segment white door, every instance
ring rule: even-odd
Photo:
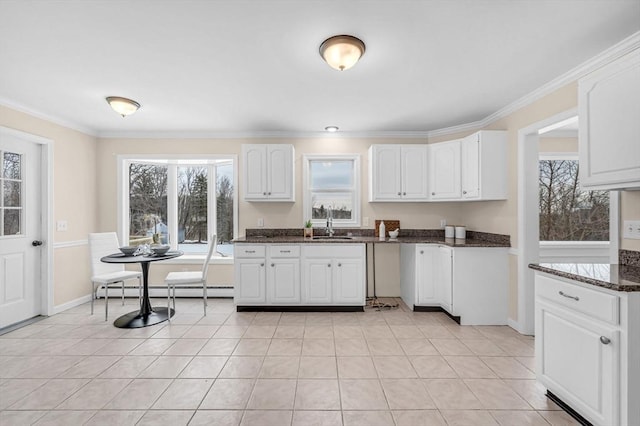
[[[480,196],[479,185],[479,136],[474,134],[462,140],[461,145],[461,160],[462,198],[476,198]]]
[[[315,304],[328,305],[332,303],[332,294],[331,290],[332,276],[331,259],[327,258],[314,258],[303,260],[303,286],[304,290],[303,301],[304,304]]]
[[[380,201],[383,200],[396,200],[401,198],[401,171],[400,148],[396,146],[382,145],[375,145],[372,150],[373,160],[372,182],[373,188],[372,200]]]
[[[444,309],[453,314],[452,297],[452,248],[441,246],[437,248],[436,265],[436,276],[435,280],[436,284],[436,290],[437,298]]]
[[[269,289],[269,302],[275,304],[287,304],[291,303],[300,304],[300,280],[299,259],[272,259],[269,268],[267,284]]]
[[[267,155],[268,160],[267,171],[268,179],[267,186],[267,198],[273,199],[292,200],[293,194],[292,170],[293,166],[293,149],[292,145],[284,144],[269,145]]]
[[[236,285],[234,286],[235,294],[235,303],[240,305],[247,304],[264,304],[266,301],[265,259],[236,259],[235,274]]]
[[[18,136],[0,131],[0,308],[0,328],[34,317],[41,313],[41,246],[36,245],[41,238],[41,162],[41,145],[22,139]]]
[[[403,146],[401,150],[402,160],[402,198],[408,200],[420,200],[424,201],[428,198],[427,175],[428,166],[427,163],[427,146],[423,145],[418,145],[412,146]]]
[[[460,160],[460,140],[446,142],[429,145],[430,149],[429,156],[429,185],[431,189],[431,199],[459,199],[461,191]]]
[[[243,145],[244,171],[244,199],[263,199],[267,197],[266,182],[267,170],[267,164],[266,145]]]
[[[362,259],[335,259],[333,263],[334,274],[333,281],[334,304],[338,304],[360,306],[365,304],[363,273],[363,264]]]
[[[435,305],[439,303],[436,292],[435,274],[434,267],[437,260],[437,247],[431,246],[416,246],[416,284],[418,288],[417,297],[417,305]]]

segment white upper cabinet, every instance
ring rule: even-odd
[[[289,144],[246,144],[242,145],[244,165],[244,199],[248,201],[259,201],[290,202],[295,201],[294,194],[295,190],[294,181],[294,147]]]
[[[369,201],[427,201],[428,196],[427,185],[427,145],[372,145],[369,150]]]
[[[507,136],[505,131],[481,131],[461,139],[461,198],[471,200],[502,200],[507,199]]]
[[[453,200],[460,199],[461,193],[460,144],[460,140],[438,143],[429,145],[429,178],[430,198],[433,200]]]
[[[579,154],[581,187],[588,189],[617,189],[640,188],[640,48],[630,53],[579,80]]]

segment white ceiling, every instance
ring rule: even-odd
[[[68,0],[62,1],[0,0],[0,103],[46,116],[98,135],[178,133],[222,134],[271,132],[296,133],[317,132],[332,124],[347,132],[423,132],[480,120],[563,74],[640,29],[640,0],[419,0],[407,1],[301,0],[283,1],[261,0],[246,1]],[[329,36],[346,33],[358,36],[368,47],[361,61],[352,69],[341,73],[325,65],[318,53],[320,43]],[[123,119],[111,110],[103,98],[110,95],[129,97],[141,102],[142,108],[134,115]]]

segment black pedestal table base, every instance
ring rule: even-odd
[[[140,311],[133,311],[122,316],[115,320],[114,325],[119,328],[139,328],[154,325],[167,320],[175,314],[174,310],[163,307],[154,307],[150,313],[146,314],[141,314]]]

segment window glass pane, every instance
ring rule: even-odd
[[[217,166],[216,199],[217,204],[216,209],[217,216],[216,217],[217,222],[216,226],[218,239],[218,245],[217,249],[221,254],[229,255],[233,255],[233,246],[229,243],[233,238],[234,225],[233,220],[233,210],[234,206],[233,191],[234,187],[233,176],[233,164]]]
[[[579,169],[578,160],[540,160],[539,165],[539,203],[540,241],[609,241],[609,191],[581,191],[578,177]]]
[[[208,168],[200,166],[190,167],[179,166],[178,171],[178,244],[179,249],[190,253],[207,251],[208,238],[207,234],[208,230],[207,225],[207,206]]]
[[[130,232],[129,239],[131,245],[137,245],[145,243],[152,243],[154,234],[159,234],[159,242],[168,243],[167,212],[167,167],[148,164],[132,163],[129,169],[129,182],[130,186],[129,203]]]
[[[310,184],[312,189],[351,189],[353,186],[353,161],[349,160],[324,161],[320,160],[312,160],[309,165],[310,167]]]
[[[21,181],[3,181],[3,202],[5,207],[21,207]]]
[[[3,155],[3,170],[2,177],[10,179],[21,179],[21,155],[16,153],[4,152]]]
[[[20,229],[21,209],[4,209],[3,222],[3,235],[15,235],[20,234]]]
[[[312,219],[326,219],[328,210],[331,209],[335,220],[345,219],[350,220],[352,219],[353,204],[353,195],[350,193],[323,193],[311,192],[312,202]]]

